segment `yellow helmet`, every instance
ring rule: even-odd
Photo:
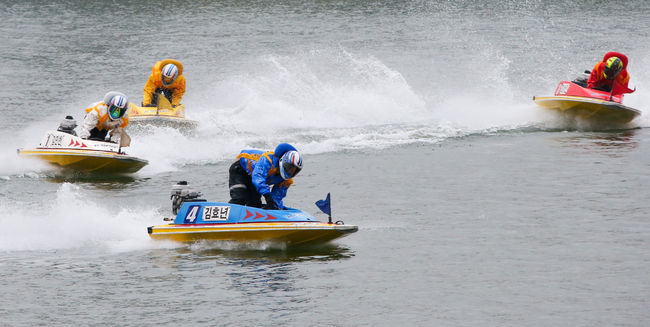
[[[623,67],[622,61],[617,57],[609,57],[605,63],[604,70],[604,76],[608,79],[612,80],[622,71]]]

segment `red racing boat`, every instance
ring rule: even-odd
[[[613,94],[610,92],[587,88],[580,85],[583,82],[579,80],[574,82],[566,81],[561,81],[555,91],[554,96],[540,97],[533,97],[535,103],[545,108],[557,111],[571,117],[577,117],[589,121],[602,123],[621,124],[627,124],[642,113],[641,111],[626,106],[622,104],[623,94]]]

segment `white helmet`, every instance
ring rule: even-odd
[[[109,116],[111,120],[116,120],[122,118],[126,112],[128,108],[128,101],[126,97],[122,95],[117,95],[113,97],[108,105],[108,110]]]
[[[110,119],[113,120],[119,119],[125,115],[128,109],[128,98],[124,94],[119,92],[111,91],[104,96],[103,103],[107,106]]]
[[[299,173],[303,167],[302,158],[301,154],[297,151],[289,151],[282,155],[279,161],[280,171],[281,177],[285,180],[291,179]]]
[[[173,64],[166,64],[162,69],[162,82],[164,85],[168,85],[174,82],[175,80],[178,76],[179,72],[177,67]]]

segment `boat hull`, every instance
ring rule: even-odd
[[[58,131],[51,131],[46,133],[38,148],[18,149],[18,155],[26,157],[36,158],[67,169],[83,172],[102,173],[132,173],[136,172],[148,164],[147,160],[142,159],[128,155],[122,151],[120,145],[115,143],[82,139],[74,135]]]
[[[323,243],[348,235],[357,231],[359,227],[352,225],[346,225],[341,222],[333,223],[325,223],[317,220],[309,214],[301,210],[290,208],[283,210],[269,210],[227,203],[202,202],[184,202],[178,211],[173,223],[148,227],[148,234],[152,239],[185,242],[193,242],[205,240],[214,241],[262,242],[283,243],[289,245],[308,245]]]
[[[581,97],[569,96],[551,96],[547,97],[533,97],[536,104],[545,108],[557,111],[561,113],[587,120],[620,124],[628,123],[641,114],[641,111],[628,107],[616,102]]]
[[[606,123],[618,125],[628,123],[641,114],[639,110],[622,105],[623,98],[623,94],[614,94],[600,90],[587,88],[570,81],[561,81],[558,85],[553,96],[539,97],[533,97],[534,102],[539,106],[556,111],[572,118],[578,118],[588,121],[600,123]]]
[[[194,242],[203,240],[216,241],[261,242],[284,243],[290,245],[306,245],[324,243],[346,236],[357,231],[357,226],[331,224],[316,222],[306,222],[302,223],[251,223],[225,224],[217,226],[210,226],[178,225],[172,224],[148,227],[148,231],[151,238],[181,242]]]
[[[135,173],[148,164],[148,161],[131,156],[107,152],[88,150],[45,149],[41,148],[33,149],[20,149],[18,153],[22,156],[34,157],[59,166],[70,169],[85,172],[118,173]]]
[[[131,103],[129,111],[129,124],[136,126],[143,125],[164,126],[182,129],[193,129],[198,126],[198,122],[193,120],[185,119],[184,105],[180,105],[172,108],[142,107],[132,104]]]

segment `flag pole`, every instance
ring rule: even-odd
[[[331,206],[331,202],[330,193],[328,193],[325,199],[326,200],[320,200],[316,201],[316,205],[320,210],[328,215],[328,224],[332,224]]]
[[[329,193],[328,192],[329,201],[330,199],[329,204],[329,211],[328,220],[328,224],[332,224],[331,206],[331,198]]]
[[[611,91],[610,94],[609,101],[612,101],[613,94],[616,86],[616,78],[614,78],[612,85]]]

